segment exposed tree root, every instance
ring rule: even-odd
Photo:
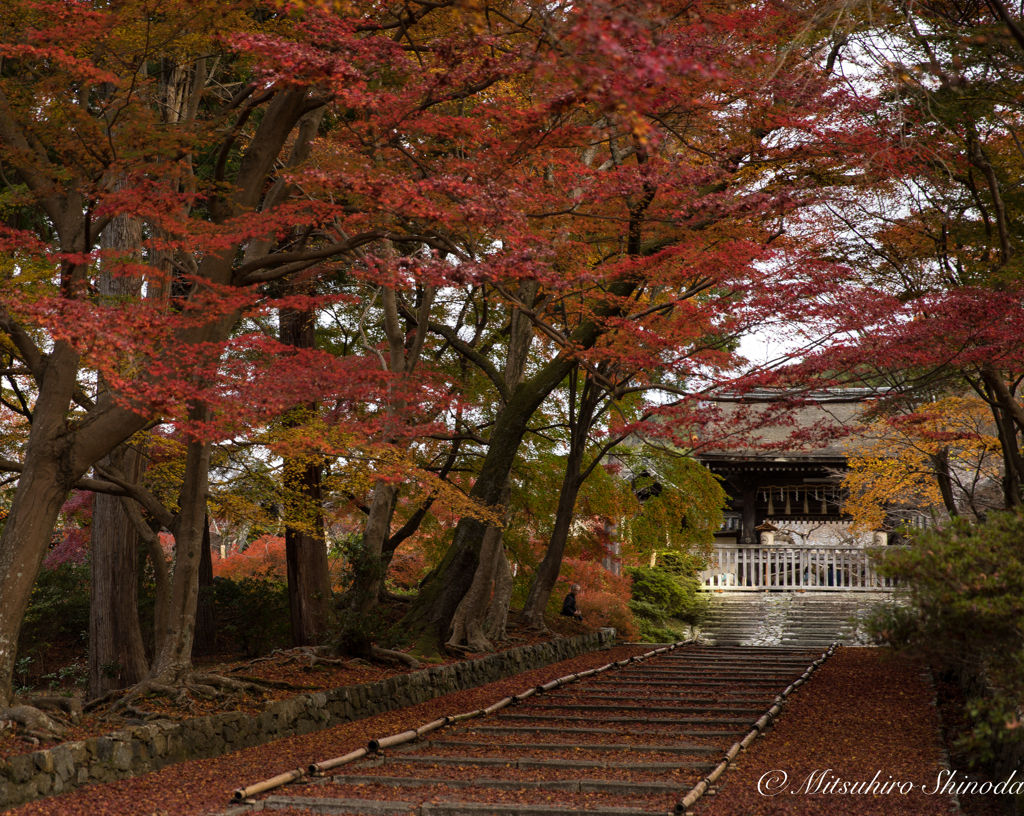
[[[286,681],[263,678],[246,675],[235,675],[235,679],[249,682],[267,687],[299,691],[319,688],[318,686],[302,685],[296,685]],[[333,662],[343,662],[341,661],[330,661]],[[318,662],[325,662],[321,660]]]
[[[399,595],[388,590],[382,586],[379,593],[378,598],[379,602],[400,605],[409,605],[415,600],[415,596],[411,596]]]
[[[367,663],[359,658],[338,658],[329,656],[331,647],[327,646],[310,647],[306,646],[285,650],[276,650],[269,656],[255,659],[227,671],[230,675],[249,667],[281,658],[280,665],[301,661],[306,663],[307,669],[319,665],[338,666],[343,667]],[[240,675],[240,676],[265,685],[273,685],[277,681],[272,681]]]
[[[447,650],[463,655],[478,654],[479,650],[475,649],[470,646],[466,645],[455,644],[449,641],[449,642],[445,644]]]
[[[371,652],[373,657],[383,661],[395,663],[406,666],[413,669],[418,669],[422,668],[423,664],[413,656],[402,652],[384,649],[376,646],[371,646]]]
[[[120,718],[128,714],[148,720],[154,715],[135,705],[145,697],[165,697],[174,705],[194,713],[199,713],[195,700],[235,702],[240,695],[247,694],[263,695],[275,682],[252,678],[234,678],[216,674],[189,672],[177,678],[149,678],[128,689],[109,694],[89,704],[90,709],[110,701],[111,697],[117,697],[104,716],[105,719]]]
[[[11,722],[21,726],[23,734],[34,740],[55,740],[63,736],[66,731],[66,726],[63,718],[53,714],[48,715],[37,707],[30,705],[18,705],[0,709],[0,720]]]
[[[81,722],[83,707],[80,701],[74,698],[58,697],[35,697],[30,702],[31,706],[42,710],[58,712],[69,720],[71,724],[76,725]]]
[[[312,647],[307,646],[284,650],[277,650],[268,657],[258,658],[228,671],[230,675],[249,667],[272,660],[280,660],[281,665],[302,661],[309,668],[319,665],[349,667],[362,664],[369,665],[367,661],[361,658],[344,658],[331,656],[331,646],[320,646]],[[414,669],[422,668],[422,663],[414,657],[404,653],[371,645],[368,657],[378,661],[405,666]],[[296,686],[280,681],[275,681],[244,675],[235,675],[240,679],[266,686],[278,688],[302,689],[308,687]]]

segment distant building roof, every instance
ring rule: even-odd
[[[722,436],[724,441],[721,445],[715,444],[698,452],[696,457],[707,462],[751,461],[772,462],[845,461],[851,447],[851,434],[861,426],[859,418],[865,402],[879,395],[870,389],[831,389],[799,396],[799,400],[783,392],[759,391],[717,403],[718,418],[712,425],[712,437]]]

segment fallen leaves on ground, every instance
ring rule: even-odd
[[[365,745],[370,740],[413,728],[442,716],[484,707],[502,698],[565,675],[590,669],[646,651],[637,647],[617,647],[611,650],[593,652],[474,689],[455,693],[410,707],[306,735],[284,738],[271,743],[215,758],[181,763],[127,780],[87,787],[70,793],[22,805],[7,811],[11,816],[94,816],[99,813],[109,816],[147,816],[159,812],[174,816],[224,812],[234,790],[284,772],[345,753]]]
[[[808,816],[812,814],[856,814],[860,816],[945,816],[952,812],[948,795],[930,795],[942,770],[939,761],[941,749],[937,714],[931,703],[934,695],[919,664],[879,649],[847,649],[840,649],[788,703],[781,720],[736,761],[735,769],[725,773],[719,794],[701,798],[694,811],[706,816]],[[825,793],[837,778],[849,783],[912,783],[914,787],[883,793]]]

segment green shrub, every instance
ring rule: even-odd
[[[707,610],[707,599],[698,591],[699,583],[692,574],[680,573],[659,567],[637,567],[630,570],[633,582],[631,607],[635,613],[649,620],[661,620],[660,626],[665,627],[667,619],[674,618],[683,623],[696,624],[703,620]],[[688,564],[685,569],[690,569]]]
[[[973,717],[973,730],[963,744],[979,761],[988,761],[1004,744],[1024,742],[1024,733],[1015,713],[1024,693],[1024,517],[1009,513],[994,515],[985,524],[973,524],[957,518],[942,529],[918,534],[911,547],[887,551],[878,568],[882,575],[898,579],[909,589],[908,606],[879,608],[867,625],[877,641],[927,659],[938,667],[985,666],[995,692],[985,700],[969,700],[968,708]]]
[[[88,563],[82,564],[67,562],[53,568],[45,568],[41,570],[33,589],[19,639],[19,654],[26,654],[54,643],[79,645],[84,649],[88,644],[90,596],[90,568]]]
[[[215,579],[213,589],[219,633],[230,639],[250,658],[268,653],[275,648],[286,648],[290,642],[290,612],[287,585],[269,570],[263,574],[235,580],[219,577]]]
[[[679,577],[695,578],[698,573],[705,568],[707,559],[704,555],[689,552],[667,551],[660,551],[657,556],[656,568]]]
[[[644,567],[635,567],[628,570],[633,579],[632,594],[633,600],[649,604],[661,610],[664,616],[674,616],[677,610],[685,604],[684,590],[674,575],[658,568]]]

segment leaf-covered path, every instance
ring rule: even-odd
[[[474,689],[454,693],[414,706],[306,735],[286,738],[219,757],[176,764],[155,772],[119,782],[96,785],[66,794],[26,804],[7,811],[12,816],[190,816],[197,814],[220,813],[227,809],[234,789],[316,761],[336,756],[365,745],[369,740],[416,727],[437,717],[482,707],[505,696],[521,691],[524,685],[545,683],[568,673],[582,671],[647,651],[641,648],[618,647],[608,651],[597,651]]]
[[[886,649],[840,649],[791,700],[783,716],[724,777],[724,784],[717,795],[703,798],[693,810],[703,816],[803,816],[807,814],[843,814],[901,816],[944,816],[953,812],[950,796],[940,791],[948,778],[939,762],[942,748],[933,690],[919,664],[892,655]],[[999,812],[993,795],[962,798],[966,813]],[[844,782],[849,790],[869,788],[873,781],[879,784],[869,792],[840,793]],[[960,768],[953,782],[963,779],[965,768]]]
[[[932,690],[918,665],[877,649],[840,649],[788,703],[783,717],[725,776],[718,795],[703,797],[694,810],[707,816],[834,814],[889,814],[930,816],[953,813],[949,796],[932,792],[942,780],[941,743]],[[183,763],[130,780],[90,788],[12,809],[17,816],[70,816],[100,813],[157,816],[221,813],[236,787],[362,746],[370,739],[414,727],[443,714],[485,706],[532,683],[543,683],[569,672],[582,671],[638,652],[622,646],[610,652],[598,652],[469,691],[314,734],[286,739],[214,759]],[[967,814],[996,812],[995,796],[962,798]],[[840,793],[838,780],[864,786],[875,780],[883,786],[868,793]],[[902,783],[906,793],[891,783]]]

